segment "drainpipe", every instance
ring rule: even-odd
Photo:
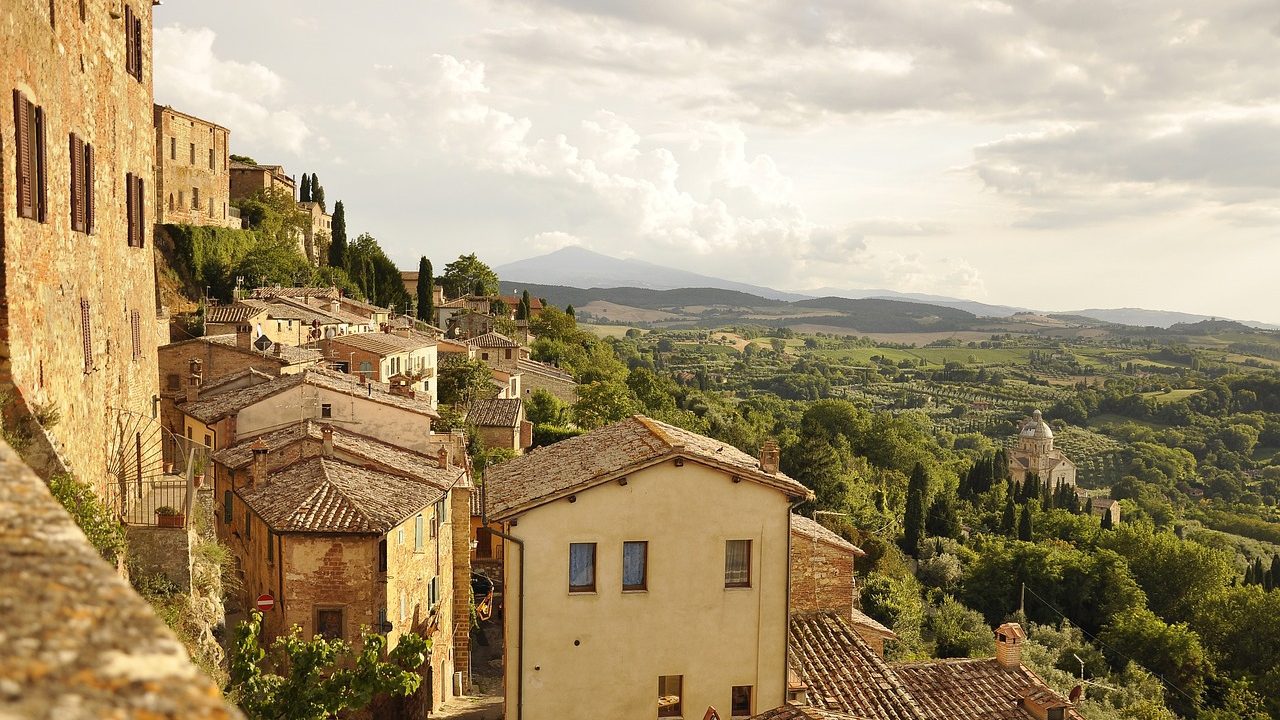
[[[517,654],[516,703],[516,709],[515,720],[522,720],[523,702],[523,653],[525,641],[525,568],[526,564],[525,545],[523,540],[498,530],[489,530],[495,535],[505,540],[516,544],[519,548],[520,559],[519,580],[519,613],[518,618],[519,626],[519,646]],[[487,529],[489,524],[487,514],[487,483],[482,475],[481,497],[482,503],[482,527]],[[506,553],[504,548],[504,568],[507,564]]]
[[[791,525],[791,519],[794,509],[806,500],[802,498],[786,506],[787,517],[786,568],[786,601],[784,611],[784,625],[783,670],[783,702],[786,703],[788,691],[789,662],[790,619],[791,585],[791,554],[792,548]]]

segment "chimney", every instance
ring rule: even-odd
[[[330,310],[331,314],[337,315],[340,310],[340,301],[335,298],[330,301]]]
[[[192,359],[189,363],[189,375],[185,401],[190,404],[197,401],[199,397],[199,389],[202,382],[201,360],[197,359]]]
[[[771,439],[765,441],[762,446],[760,452],[760,467],[763,472],[771,475],[777,473],[779,469],[780,457],[780,451],[779,447],[775,441]]]
[[[438,452],[438,463],[440,468],[445,469],[450,468],[449,457],[449,451],[447,447],[441,446]]]
[[[322,452],[325,457],[332,457],[334,448],[333,443],[333,430],[332,425],[326,423],[321,427],[322,441]]]
[[[253,455],[249,480],[247,487],[250,489],[260,485],[265,485],[266,469],[266,459],[270,449],[260,437],[251,446]]]
[[[390,392],[395,395],[413,399],[416,394],[408,380],[399,376],[397,376],[391,379],[390,388]]]
[[[249,323],[239,323],[236,327],[236,347],[242,350],[251,350],[253,338],[253,326]]]
[[[998,627],[995,632],[996,646],[996,659],[1004,668],[1015,669],[1021,665],[1022,644],[1026,637],[1025,633],[1018,623],[1009,622]]]

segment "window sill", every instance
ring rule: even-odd
[[[749,591],[754,588],[751,586],[727,586],[723,589],[728,592],[737,591]]]
[[[597,590],[591,589],[593,590],[570,590],[567,595],[574,596],[593,596],[598,594]]]
[[[624,589],[620,592],[623,594],[648,594],[648,589],[646,588]]]

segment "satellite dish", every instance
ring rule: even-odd
[[[260,335],[253,343],[254,347],[261,352],[265,352],[269,350],[274,343],[265,335]]]

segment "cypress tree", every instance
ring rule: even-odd
[[[1102,517],[1100,525],[1102,530],[1111,530],[1113,527],[1113,522],[1111,509],[1109,507]]]
[[[1093,501],[1091,496],[1086,498],[1083,512],[1085,515],[1092,516],[1093,514]]]
[[[1018,540],[1029,542],[1033,541],[1033,523],[1030,505],[1024,505],[1019,519],[1018,530]]]
[[[421,256],[419,266],[419,272],[416,289],[416,300],[417,318],[427,323],[431,323],[433,315],[433,290],[434,282],[432,265],[426,256]]]
[[[1270,566],[1270,576],[1272,580],[1273,588],[1280,584],[1280,554],[1274,554]]]
[[[960,526],[955,505],[950,494],[945,492],[940,492],[929,507],[926,523],[926,529],[929,535],[940,538],[942,537],[955,538],[960,535]]]
[[[565,311],[568,316],[576,318],[576,314],[574,309],[571,304],[567,305]]]
[[[1253,572],[1253,565],[1247,565],[1244,575],[1243,581],[1243,585],[1247,586],[1254,583]]]
[[[917,556],[919,544],[922,538],[926,517],[926,509],[924,503],[924,497],[927,485],[927,474],[922,464],[917,463],[913,469],[908,488],[904,521],[904,550],[913,557]]]
[[[299,189],[299,202],[310,202],[312,194],[311,189],[312,188],[310,176],[303,172]]]
[[[345,268],[347,241],[344,206],[342,201],[336,201],[331,224],[331,239],[328,262],[329,266],[337,268]]]
[[[1015,532],[1016,524],[1015,487],[1013,480],[1009,480],[1006,496],[1006,502],[1002,517],[1000,529],[1002,534],[1008,537],[1013,537]]]
[[[1255,558],[1253,566],[1253,570],[1254,584],[1260,585],[1264,585],[1265,581],[1265,570],[1261,558]]]

